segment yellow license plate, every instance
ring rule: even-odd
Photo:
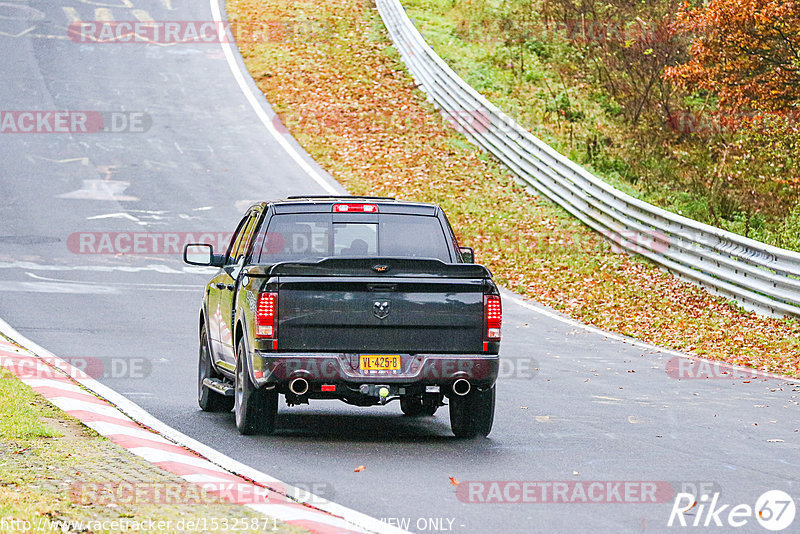
[[[401,369],[401,359],[399,355],[360,355],[360,370],[384,370],[388,371],[399,370]]]

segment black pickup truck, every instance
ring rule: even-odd
[[[187,264],[219,267],[219,271],[207,285],[199,318],[198,401],[204,411],[235,411],[236,426],[242,434],[274,432],[280,393],[290,407],[313,399],[337,399],[356,406],[382,405],[397,399],[407,416],[431,415],[448,400],[452,432],[459,437],[487,436],[493,423],[502,316],[500,295],[488,269],[475,263],[471,248],[461,247],[443,211],[435,205],[397,201],[390,198],[346,197],[290,197],[283,201],[259,203],[248,209],[224,254],[215,254],[210,244],[190,244],[184,248],[184,260]]]

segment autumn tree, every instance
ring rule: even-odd
[[[692,35],[691,60],[683,64],[666,69],[666,78],[686,87],[704,89],[717,95],[720,100],[720,107],[738,113],[754,110],[781,112],[796,110],[800,97],[800,2],[791,0],[711,0],[707,5],[693,8],[686,4],[679,14],[673,28],[675,32]]]
[[[687,4],[679,11],[672,29],[674,33],[691,37],[690,60],[665,70],[666,79],[698,95],[705,91],[704,102],[713,96],[715,100],[706,108],[705,103],[700,111],[719,127],[713,138],[718,158],[714,165],[717,170],[708,177],[706,185],[713,191],[715,183],[723,184],[721,195],[734,198],[747,219],[746,236],[753,213],[786,213],[795,205],[800,194],[800,127],[800,6],[800,2],[792,0],[711,0],[706,6],[691,7]]]
[[[663,77],[665,67],[679,63],[685,59],[684,46],[679,37],[669,31],[671,19],[679,5],[678,0],[651,0],[639,3],[628,0],[543,0],[542,9],[552,13],[555,23],[563,26],[563,35],[585,55],[586,67],[595,70],[597,82],[621,105],[621,113],[635,127],[645,115],[660,119],[671,114],[674,91],[672,84]]]

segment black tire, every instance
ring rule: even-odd
[[[435,404],[431,404],[423,402],[422,413],[423,416],[433,416],[437,410],[439,405]]]
[[[400,402],[401,411],[407,416],[412,417],[416,417],[422,415],[425,407],[421,397],[413,396],[401,397]]]
[[[243,343],[239,341],[237,349],[237,356],[234,404],[235,417],[237,428],[242,435],[269,434],[274,433],[278,406],[278,396],[277,389],[259,389],[251,381],[248,367],[248,363]]]
[[[204,326],[201,328],[198,369],[198,404],[203,411],[210,412],[229,412],[234,406],[234,398],[224,396],[203,386],[203,382],[205,378],[220,378],[214,369],[212,364],[207,334]]]
[[[449,400],[449,408],[452,433],[458,438],[473,438],[479,436],[488,436],[492,429],[495,405],[495,385],[488,389],[483,391],[474,388],[469,394],[462,396],[452,395]]]

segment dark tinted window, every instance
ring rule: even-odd
[[[288,261],[317,260],[328,257],[361,257],[368,256],[436,258],[446,262],[452,262],[443,229],[438,219],[432,216],[387,214],[378,216],[377,222],[338,221],[334,223],[331,214],[310,213],[306,214],[286,214],[273,216],[266,231],[262,231],[257,242],[261,247],[259,263],[274,263]]]

